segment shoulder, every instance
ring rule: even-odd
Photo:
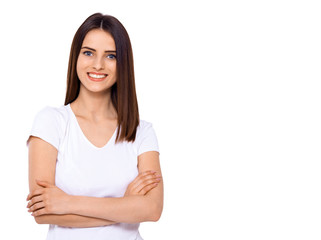
[[[54,121],[62,123],[67,121],[66,120],[68,119],[68,115],[67,106],[61,105],[63,106],[58,107],[48,106],[46,106],[39,111],[36,115],[36,118],[38,118],[49,121],[50,122],[54,122]]]
[[[144,129],[150,127],[152,127],[152,123],[144,120],[140,120],[138,127],[138,129],[141,129],[139,130]]]
[[[67,111],[67,106],[63,105],[62,106],[56,107],[50,106],[46,106],[39,111],[38,114],[43,115],[48,115],[58,117],[65,117],[68,112]]]
[[[57,107],[47,106],[43,108],[36,114],[29,136],[34,136],[42,139],[49,143],[58,149],[59,149],[59,145],[64,135],[66,128],[68,120],[68,110],[65,106]],[[29,138],[28,136],[27,145],[28,145]]]
[[[155,131],[151,122],[140,120],[139,126],[138,126],[136,134],[136,139],[135,141],[137,145],[137,151],[138,155],[148,151],[159,151],[158,143]]]
[[[136,137],[138,137],[138,138],[145,133],[150,129],[153,129],[153,127],[152,123],[144,120],[140,120],[139,124],[137,128]]]
[[[66,127],[69,120],[69,118],[67,106],[54,107],[50,106],[45,106],[47,107],[42,108],[36,115],[34,119],[33,126],[33,130],[40,131],[48,131],[52,130],[53,131],[58,131],[60,135],[61,134],[63,133]]]

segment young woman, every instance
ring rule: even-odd
[[[160,218],[163,206],[163,184],[159,159],[159,150],[156,136],[151,124],[139,119],[139,115],[135,89],[133,58],[130,40],[125,29],[117,19],[111,16],[96,13],[85,20],[76,33],[71,47],[65,104],[58,108],[46,107],[36,115],[27,144],[29,148],[29,180],[30,192],[27,198],[28,203],[27,207],[39,224],[50,224],[47,239],[67,240],[74,239],[80,240],[87,239],[141,239],[138,229],[141,221],[156,221]]]

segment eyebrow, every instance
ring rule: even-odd
[[[90,50],[96,52],[96,50],[92,48],[85,46],[81,48],[81,49],[85,48]],[[108,52],[116,52],[116,50],[106,50],[105,53]]]

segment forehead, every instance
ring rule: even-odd
[[[82,46],[85,46],[93,48],[97,50],[104,50],[102,51],[109,50],[116,50],[116,48],[114,40],[111,34],[103,30],[99,29],[95,29],[88,32],[83,41]]]

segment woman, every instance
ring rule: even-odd
[[[161,215],[163,204],[163,184],[161,176],[157,138],[151,124],[139,119],[135,87],[132,51],[129,37],[125,29],[117,19],[111,16],[96,13],[85,20],[74,36],[70,54],[65,105],[58,108],[46,107],[37,114],[27,143],[29,147],[29,182],[30,190],[27,206],[38,224],[50,224],[47,239],[78,239],[141,239],[138,229],[140,221],[157,221]]]

